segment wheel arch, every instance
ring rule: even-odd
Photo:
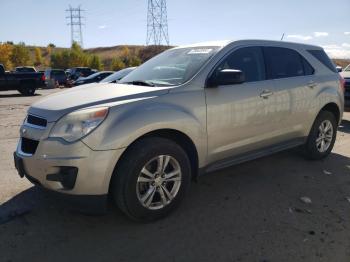
[[[320,112],[323,111],[327,111],[331,113],[335,116],[337,123],[339,124],[341,120],[341,118],[340,120],[341,112],[338,105],[336,103],[332,102],[329,103],[325,105],[325,106],[321,108]]]
[[[111,185],[115,175],[118,166],[124,158],[130,148],[137,142],[145,138],[154,137],[159,137],[168,139],[174,142],[180,146],[186,153],[189,158],[191,166],[191,175],[192,173],[191,179],[196,180],[198,176],[199,157],[197,149],[192,139],[186,134],[176,129],[165,128],[163,129],[159,129],[151,131],[142,135],[136,139],[130,144],[127,147],[116,162],[112,176],[110,180],[109,187],[109,192],[111,192]]]

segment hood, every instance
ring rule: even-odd
[[[43,117],[49,122],[54,122],[62,116],[75,110],[88,107],[110,103],[126,103],[128,100],[135,101],[133,100],[162,95],[168,93],[170,87],[152,87],[111,83],[100,84],[93,84],[76,87],[47,96],[35,103],[29,108],[28,113]]]
[[[340,72],[340,75],[344,78],[350,78],[350,71],[342,71],[344,72]]]

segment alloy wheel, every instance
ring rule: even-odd
[[[160,209],[166,206],[172,202],[176,196],[180,188],[181,184],[181,179],[182,175],[181,168],[179,163],[174,157],[167,155],[159,155],[146,163],[141,170],[138,177],[136,187],[136,191],[139,202],[146,208],[151,210]]]
[[[320,125],[318,129],[318,134],[316,140],[316,146],[318,151],[322,153],[327,151],[330,146],[332,142],[333,136],[333,132],[334,132],[332,123],[328,120],[324,120]]]

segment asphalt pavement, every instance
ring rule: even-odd
[[[110,203],[107,214],[99,216],[88,216],[67,208],[66,203],[19,177],[14,167],[12,154],[15,149],[19,135],[19,128],[31,103],[51,93],[61,91],[60,90],[39,90],[35,97],[24,97],[14,92],[0,92],[0,261],[182,261],[327,261],[346,262],[350,260],[350,113],[345,113],[343,122],[338,131],[336,144],[332,154],[323,161],[309,161],[304,159],[297,150],[291,150],[248,162],[200,177],[198,182],[192,184],[189,194],[176,211],[163,220],[146,224],[134,223],[127,218]]]

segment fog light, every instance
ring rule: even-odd
[[[76,180],[78,171],[78,168],[76,167],[60,166],[59,169],[58,173],[52,174],[48,174],[45,178],[49,181],[53,181],[60,182],[62,185],[64,189],[73,189],[75,185]]]

